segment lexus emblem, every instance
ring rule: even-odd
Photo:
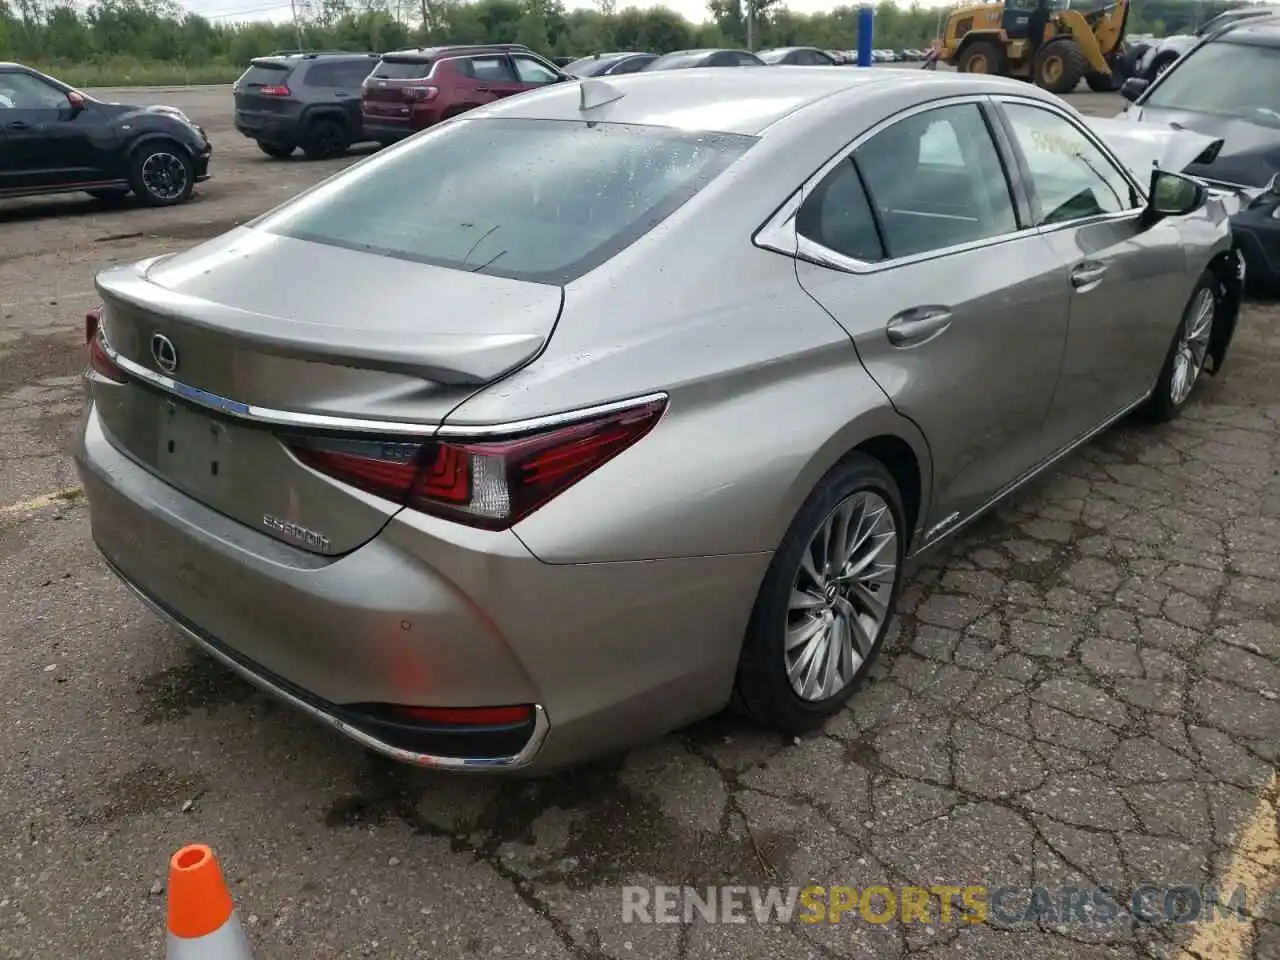
[[[158,368],[167,373],[172,373],[177,370],[179,363],[178,355],[175,347],[171,340],[162,334],[156,332],[151,338],[150,345],[152,356]]]

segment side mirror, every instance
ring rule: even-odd
[[[85,107],[87,102],[85,96],[78,91],[72,90],[66,94],[70,109],[71,115],[74,116],[81,112]]]
[[[1206,203],[1208,194],[1206,188],[1200,183],[1183,175],[1156,169],[1152,175],[1144,219],[1148,226],[1166,217],[1190,214]]]
[[[1131,77],[1124,80],[1119,91],[1122,97],[1131,102],[1135,101],[1147,90],[1150,85],[1150,81],[1144,78],[1136,77]]]

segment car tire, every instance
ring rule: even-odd
[[[261,140],[257,140],[257,144],[260,150],[268,156],[277,159],[284,159],[290,157],[294,150],[294,146],[273,143]]]
[[[1091,91],[1099,93],[1118,91],[1123,82],[1123,77],[1117,69],[1109,74],[1090,72],[1085,75],[1085,81]]]
[[[145,206],[160,207],[177,205],[188,201],[194,189],[194,168],[186,149],[174,141],[164,140],[151,140],[140,145],[133,153],[130,174],[130,183],[139,203]]]
[[[739,659],[732,704],[760,724],[793,737],[812,730],[842,708],[877,655],[891,623],[902,580],[907,537],[901,494],[890,472],[876,459],[856,451],[831,470],[811,493],[793,521],[768,568],[754,606]],[[825,552],[829,562],[835,545],[830,538],[856,521],[861,536],[852,550],[844,549],[840,561],[845,573],[832,575],[826,563],[819,567],[818,554]],[[878,569],[887,559],[892,559],[892,569]],[[799,640],[803,632],[811,635],[806,643]],[[851,569],[860,562],[861,573]]]
[[[1037,86],[1059,95],[1063,95],[1073,92],[1087,72],[1087,62],[1078,44],[1073,39],[1054,39],[1042,46],[1035,56],[1031,68],[1031,73]]]
[[[957,61],[956,71],[960,73],[974,73],[998,76],[1004,76],[1007,72],[1004,49],[997,43],[989,40],[976,40],[968,45]]]
[[[1208,360],[1215,322],[1225,298],[1225,288],[1217,277],[1207,270],[1199,279],[1184,310],[1152,394],[1139,411],[1142,418],[1153,423],[1169,422],[1180,416]]]
[[[1173,65],[1177,58],[1177,54],[1162,54],[1155,59],[1149,69],[1147,78],[1151,83],[1156,80]]]
[[[344,125],[339,121],[329,118],[319,118],[308,124],[302,143],[305,156],[310,160],[324,160],[336,158],[345,154],[350,145],[350,137]]]
[[[1140,63],[1147,52],[1150,48],[1150,44],[1140,42],[1129,47],[1125,51],[1121,63],[1121,72],[1124,78],[1138,76]]]

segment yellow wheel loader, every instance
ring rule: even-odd
[[[1094,91],[1117,90],[1123,81],[1125,31],[1131,0],[1120,0],[1086,14],[1070,8],[1070,0],[1037,0],[1031,8],[1009,7],[1004,2],[986,3],[959,7],[949,14],[941,37],[935,42],[938,59],[962,72],[995,74],[1028,80],[1056,94],[1071,93],[1083,78]]]

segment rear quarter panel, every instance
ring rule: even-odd
[[[791,258],[754,247],[751,237],[761,224],[841,143],[841,133],[798,157],[783,137],[776,149],[762,142],[682,209],[611,261],[566,287],[564,311],[545,353],[527,368],[464,402],[447,420],[448,425],[483,424],[549,414],[661,391],[671,397],[665,417],[645,439],[516,526],[517,535],[544,561],[562,563],[720,555],[774,550],[814,484],[851,448],[871,437],[890,433],[908,442],[923,468],[922,489],[928,490],[928,451],[918,431],[897,413],[864,370],[846,333],[801,290]],[[848,137],[862,129],[855,114]]]

